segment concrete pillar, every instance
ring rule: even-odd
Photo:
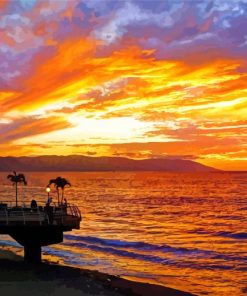
[[[25,262],[36,263],[41,262],[41,247],[47,245],[59,243],[63,241],[63,229],[58,227],[50,226],[39,226],[33,227],[23,226],[21,227],[12,227],[12,229],[7,232],[8,234],[24,247],[24,258]]]

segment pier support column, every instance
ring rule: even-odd
[[[24,258],[25,262],[36,263],[41,262],[41,247],[62,242],[63,240],[63,229],[58,226],[45,226],[39,225],[37,226],[18,226],[20,227],[11,226],[7,233],[20,244],[24,247]]]
[[[41,247],[40,245],[36,245],[30,244],[32,245],[24,245],[24,261],[28,263],[40,263],[41,261]]]

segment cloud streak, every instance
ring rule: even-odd
[[[0,11],[0,111],[2,120],[0,124],[2,150],[7,148],[13,154],[28,155],[48,153],[68,154],[73,153],[92,155],[117,155],[133,157],[191,157],[206,164],[214,165],[220,168],[246,169],[246,114],[247,110],[246,91],[247,25],[246,20],[247,4],[245,0],[231,1],[200,1],[196,2],[180,1],[85,1],[81,0],[69,1],[23,1],[1,1]]]

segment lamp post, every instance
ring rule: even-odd
[[[50,203],[50,196],[49,195],[51,190],[49,186],[48,187],[47,185],[46,190],[48,197],[47,203]]]

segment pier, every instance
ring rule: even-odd
[[[0,234],[8,234],[20,244],[24,247],[24,261],[32,263],[37,263],[41,262],[41,250],[42,246],[45,246],[59,243],[63,241],[63,232],[81,228],[80,227],[81,215],[79,208],[77,206],[69,204],[65,206],[63,205],[45,206],[29,207],[11,206],[11,203],[5,202],[0,202]]]

